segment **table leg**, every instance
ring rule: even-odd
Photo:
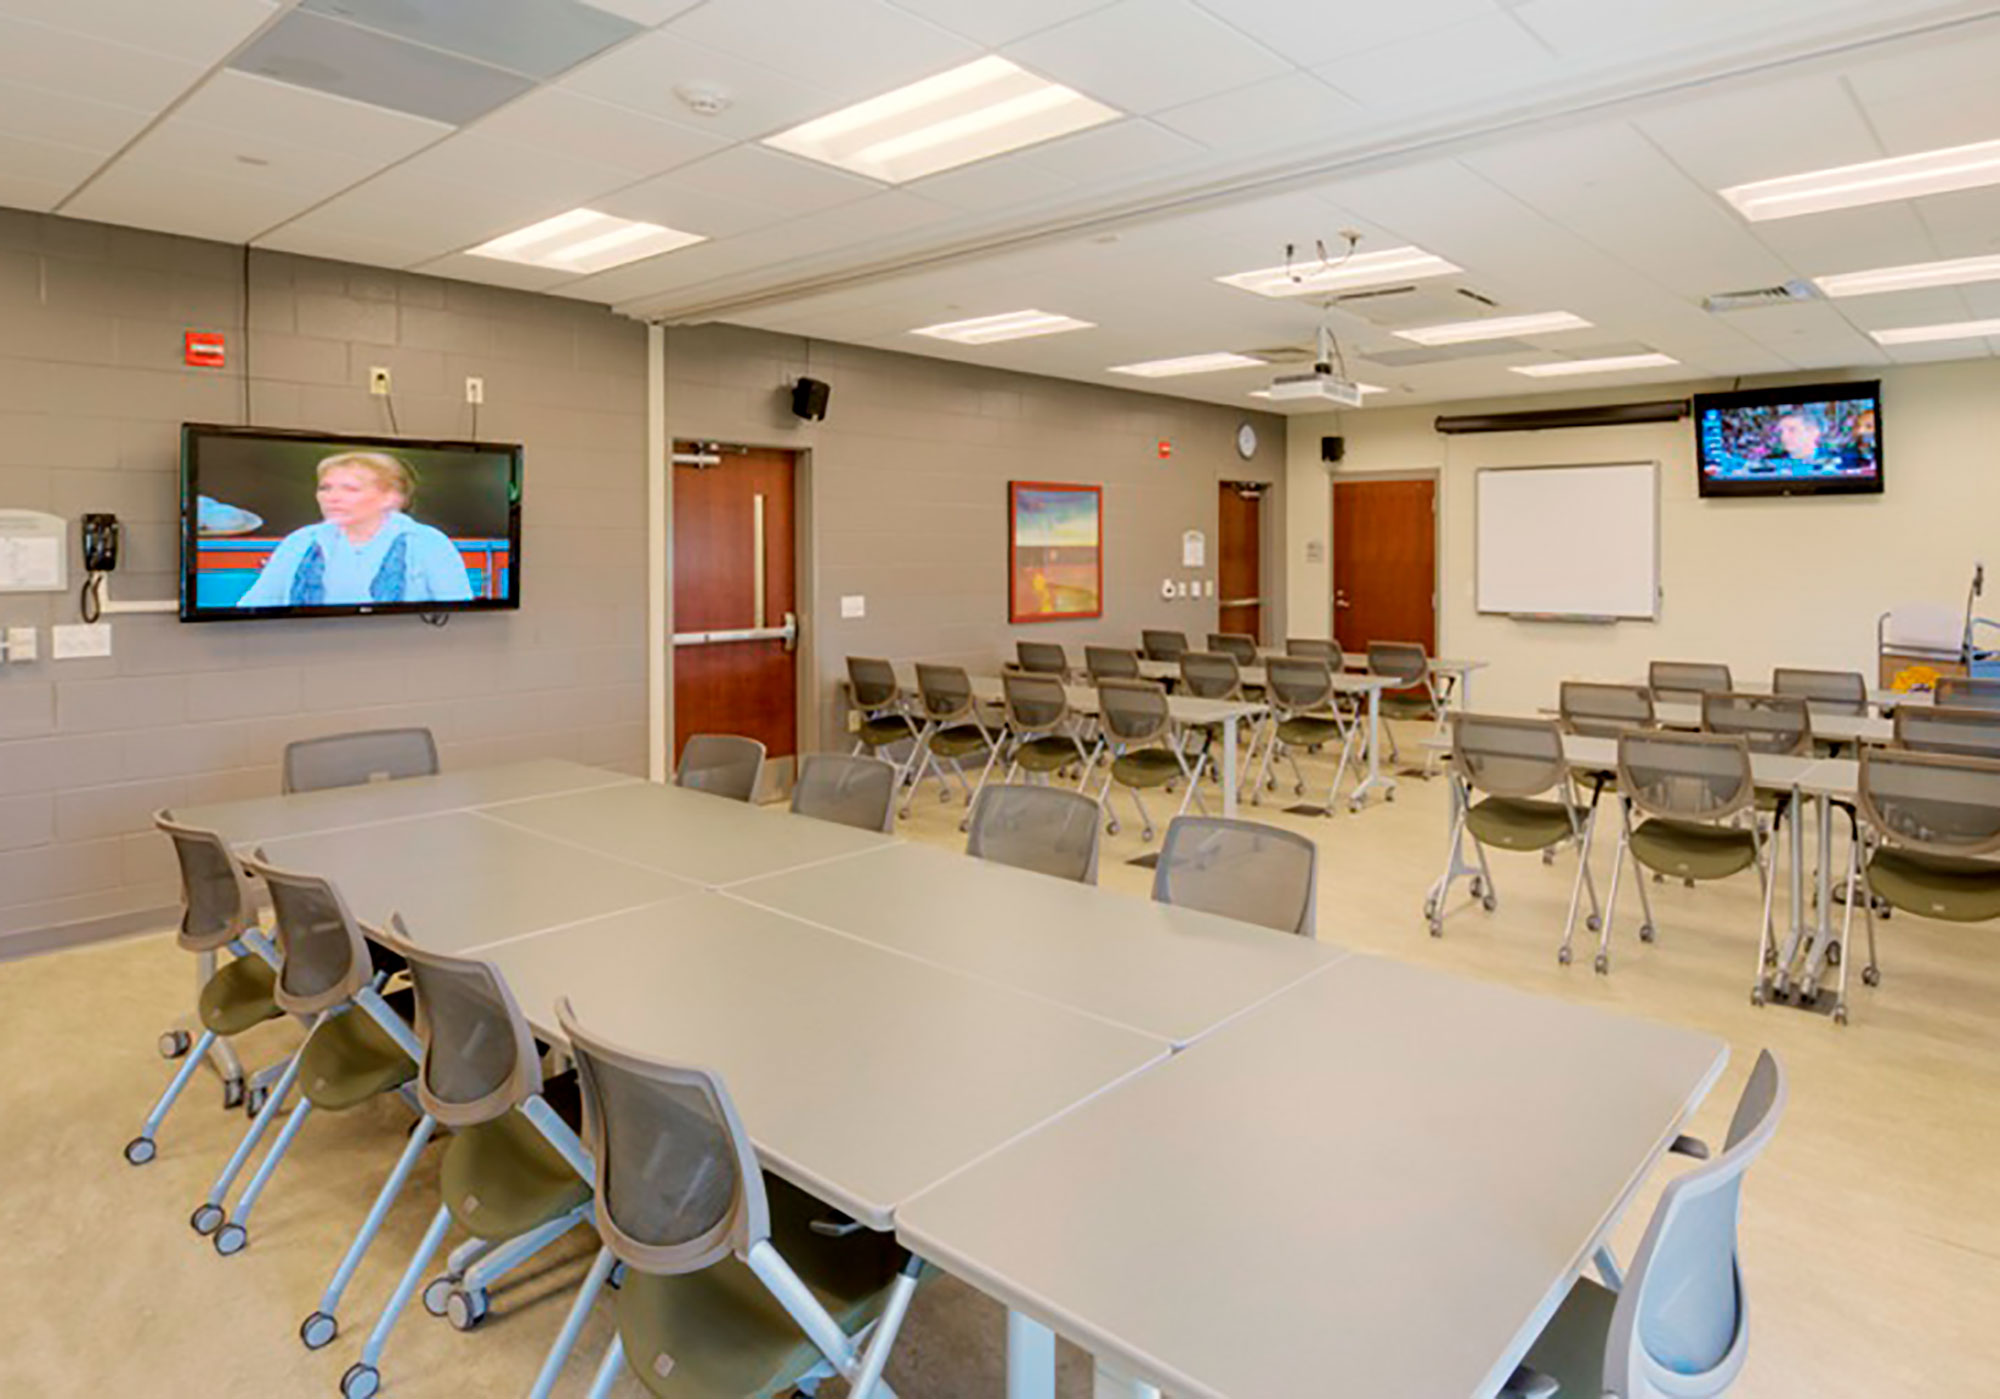
[[[1785,992],[1792,966],[1804,937],[1805,919],[1804,859],[1804,795],[1794,787],[1788,819],[1789,832],[1787,837],[1789,864],[1788,883],[1789,925],[1784,943],[1777,951],[1777,966],[1760,970],[1759,987],[1767,983],[1779,993]]]
[[[1350,796],[1350,806],[1357,811],[1365,804],[1367,793],[1377,786],[1383,787],[1386,795],[1392,796],[1396,785],[1395,779],[1384,776],[1380,770],[1381,729],[1380,724],[1380,687],[1372,687],[1367,691],[1368,725],[1368,769],[1366,777]]]
[[[1055,1399],[1055,1338],[1051,1330],[1017,1311],[1009,1310],[1007,1325],[1007,1346],[1008,1352],[1007,1399]]]
[[[1823,793],[1818,799],[1818,867],[1815,874],[1818,905],[1817,924],[1810,955],[1801,982],[1801,994],[1809,998],[1817,995],[1820,980],[1828,961],[1833,935],[1833,921],[1831,915],[1831,863],[1833,799]]]
[[[1232,714],[1223,721],[1222,815],[1226,818],[1235,818],[1238,814],[1238,773],[1239,763],[1238,744],[1239,720]]]

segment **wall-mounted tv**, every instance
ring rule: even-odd
[[[516,444],[433,441],[187,423],[181,430],[181,621],[453,612],[516,609],[520,604],[522,447]]]
[[[1879,380],[1697,395],[1693,400],[1701,496],[1741,496],[1881,493],[1883,489],[1882,429]]]

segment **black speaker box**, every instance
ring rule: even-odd
[[[1344,436],[1323,436],[1321,440],[1322,461],[1326,463],[1338,463],[1343,459],[1345,449]]]
[[[816,421],[823,420],[826,416],[830,394],[830,386],[824,381],[802,377],[793,385],[791,400],[793,414],[802,419]]]

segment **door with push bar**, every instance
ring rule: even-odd
[[[1222,482],[1219,487],[1217,581],[1218,593],[1218,632],[1245,634],[1264,642],[1261,590],[1261,513],[1265,486],[1260,483]]]
[[[732,733],[761,740],[771,760],[789,759],[797,753],[797,615],[794,531],[794,456],[791,452],[681,441],[673,449],[673,594],[674,760],[689,737],[698,733]]]

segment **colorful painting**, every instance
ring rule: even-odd
[[[1102,487],[1038,482],[1010,482],[1010,622],[1017,623],[1100,617],[1102,613]]]

